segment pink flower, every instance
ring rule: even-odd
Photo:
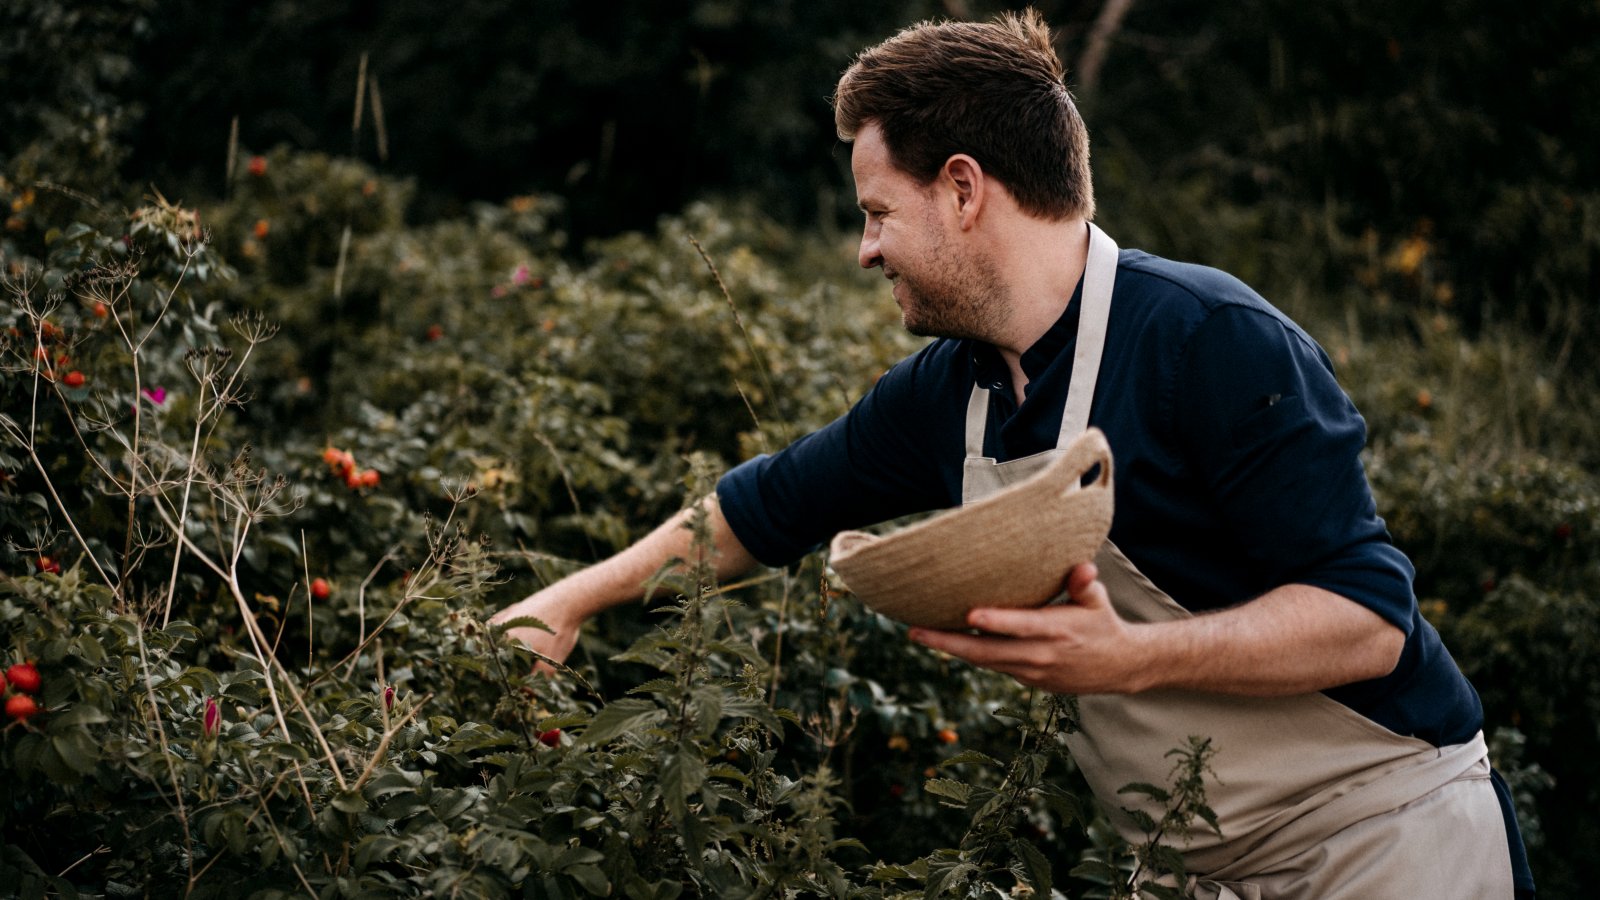
[[[512,282],[516,285],[521,286],[527,284],[531,279],[531,274],[528,266],[524,264],[517,267],[512,276]]]
[[[207,698],[203,718],[203,733],[205,738],[210,739],[215,738],[219,732],[221,721],[221,713],[220,708],[215,698]]]
[[[393,705],[395,693],[393,686],[389,686],[385,688],[383,695],[383,700],[385,709],[390,709]]]
[[[496,284],[492,287],[490,292],[492,297],[496,298],[500,298],[505,296],[507,292],[507,288],[503,285]]]
[[[166,400],[166,392],[164,388],[159,386],[152,388],[146,388],[141,390],[141,395],[157,407],[163,406]]]

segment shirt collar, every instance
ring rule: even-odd
[[[1030,382],[1024,392],[1029,394],[1040,377],[1075,340],[1080,316],[1082,282],[1081,278],[1061,316],[1040,338],[1023,353],[1021,360],[1023,371]],[[1008,368],[995,347],[985,342],[970,341],[976,384],[987,389],[1006,391],[1010,377]]]

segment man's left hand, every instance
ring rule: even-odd
[[[1024,684],[1060,693],[1127,693],[1143,689],[1140,676],[1146,669],[1139,626],[1126,622],[1114,610],[1094,564],[1086,563],[1074,567],[1067,578],[1066,593],[1072,602],[1031,609],[977,607],[969,612],[966,623],[985,634],[979,635],[915,628],[910,631],[910,639],[977,665],[1010,675]]]

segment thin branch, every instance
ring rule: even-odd
[[[1087,45],[1076,66],[1076,80],[1080,93],[1086,97],[1095,93],[1101,70],[1109,53],[1110,47],[1120,31],[1124,19],[1134,0],[1106,0],[1088,35]]]

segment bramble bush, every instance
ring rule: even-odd
[[[617,548],[708,487],[731,462],[818,426],[845,409],[908,344],[863,283],[808,283],[829,254],[745,212],[694,207],[650,236],[612,238],[576,262],[551,224],[558,199],[520,196],[457,221],[403,225],[407,188],[351,161],[277,152],[242,156],[227,201],[198,213],[152,192],[123,214],[111,202],[79,205],[70,221],[38,213],[27,188],[0,181],[0,199],[30,214],[0,239],[3,289],[0,601],[5,653],[38,669],[37,714],[10,720],[0,744],[6,780],[0,879],[25,896],[862,896],[1046,894],[1073,881],[1091,895],[1121,896],[1174,865],[1161,834],[1204,813],[1200,748],[1181,748],[1169,818],[1143,847],[1119,846],[1086,798],[1059,737],[1072,723],[1069,705],[907,644],[899,628],[852,603],[818,557],[732,585],[715,585],[703,562],[660,573],[649,618],[607,617],[558,678],[535,677],[528,651],[484,621],[507,601]]]
[[[71,221],[47,216],[15,181],[0,187],[22,224],[0,238],[5,280],[0,608],[10,660],[38,666],[40,712],[6,726],[3,879],[25,895],[468,896],[1001,895],[1017,890],[1112,897],[1172,866],[1174,836],[1203,815],[1204,743],[1183,749],[1150,843],[1120,846],[1090,801],[1058,736],[1072,725],[1071,706],[907,644],[899,628],[852,603],[820,559],[717,586],[702,565],[661,573],[650,616],[603,616],[561,678],[532,677],[530,656],[484,622],[503,603],[618,548],[707,488],[725,466],[828,421],[911,346],[867,280],[815,280],[844,251],[794,237],[745,209],[696,206],[647,235],[621,235],[573,256],[556,227],[559,199],[520,196],[457,220],[406,226],[408,188],[350,160],[279,152],[243,157],[226,201],[200,214],[152,193],[125,215],[82,203]],[[1465,339],[1439,310],[1418,327],[1369,337],[1352,318],[1321,332],[1372,427],[1371,473],[1396,537],[1418,563],[1418,595],[1484,696],[1498,764],[1515,786],[1536,861],[1570,853],[1594,830],[1590,759],[1595,705],[1595,485],[1580,425],[1561,413],[1593,402],[1555,366],[1513,379],[1532,345]],[[1379,278],[1410,278],[1399,253],[1378,261]],[[1540,868],[1559,885],[1581,869]]]

